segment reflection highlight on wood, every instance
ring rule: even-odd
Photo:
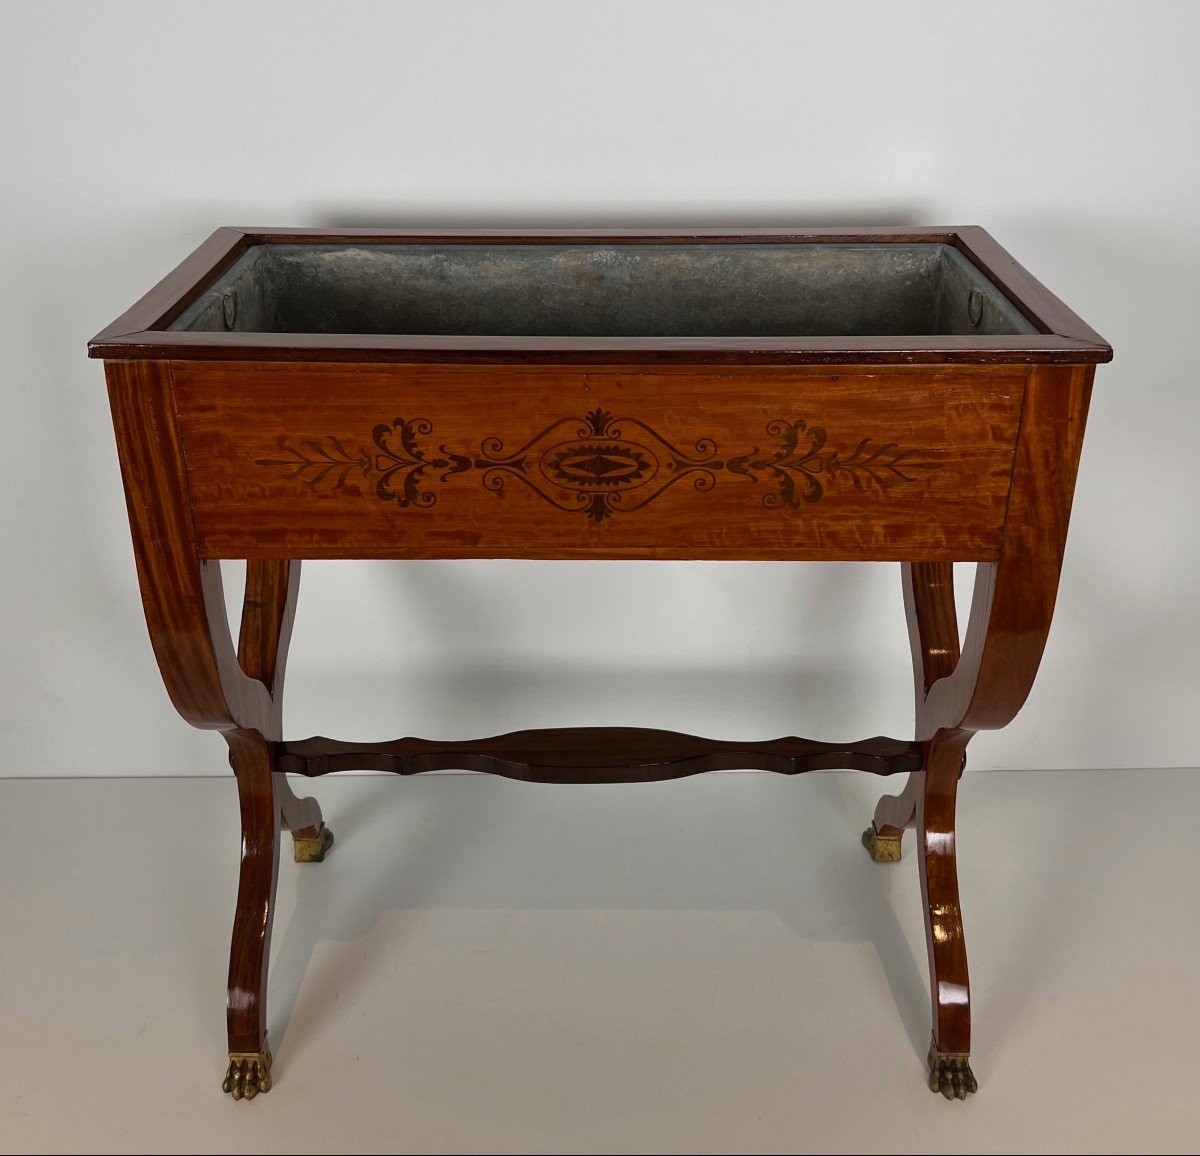
[[[661,781],[710,771],[754,769],[792,775],[820,769],[856,769],[882,775],[911,771],[920,766],[919,744],[879,737],[851,744],[824,743],[797,738],[748,743],[705,739],[663,730],[604,727],[520,731],[484,740],[445,742],[408,738],[385,743],[357,744],[320,737],[277,744],[279,767],[285,771],[312,776],[347,770],[375,770],[407,775],[439,770],[473,770],[531,782],[560,783],[619,783]]]
[[[957,870],[956,802],[967,746],[975,732],[1007,725],[1030,693],[1053,613],[1094,368],[1112,349],[978,228],[712,233],[499,233],[488,244],[543,245],[588,239],[608,245],[947,244],[978,267],[1028,324],[1007,335],[665,338],[165,331],[253,245],[479,244],[478,233],[223,229],[90,344],[105,366],[141,594],[152,645],[170,699],[186,722],[224,735],[238,787],[243,842],[227,984],[228,1093],[249,1100],[272,1087],[266,1031],[267,972],[282,830],[291,830],[298,862],[321,862],[333,840],[315,800],[296,797],[287,777],[363,768],[410,774],[457,767],[538,782],[645,782],[738,767],[793,774],[830,767],[909,776],[902,790],[880,800],[863,841],[877,862],[898,859],[905,830],[914,827],[929,959],[932,1017],[929,1087],[957,1100],[976,1090],[970,1063],[970,991]],[[913,741],[879,738],[838,745],[793,737],[737,743],[636,727],[543,729],[455,743],[410,738],[371,744],[282,738],[282,689],[302,559],[367,557],[901,561],[917,706]],[[220,558],[249,560],[238,642],[231,637],[221,583]],[[953,587],[953,562],[978,563],[970,616],[960,642]]]
[[[1053,614],[1093,379],[1092,367],[1042,367],[1032,370],[1025,397],[1002,548],[997,562],[978,564],[966,636],[960,654],[951,567],[940,564],[914,564],[903,567],[904,597],[909,625],[917,703],[916,735],[922,746],[921,769],[914,771],[902,793],[879,800],[872,829],[897,838],[908,825],[916,827],[919,874],[925,910],[933,1015],[930,1086],[951,1098],[962,1098],[977,1086],[969,1062],[971,1020],[969,979],[957,873],[956,801],[967,744],[977,731],[1007,726],[1025,702],[1040,663]]]

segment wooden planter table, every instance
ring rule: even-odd
[[[969,1063],[970,1001],[955,858],[955,793],[973,733],[1007,725],[1027,698],[1050,628],[1095,364],[1112,358],[1105,342],[976,227],[966,228],[602,233],[221,229],[88,346],[105,366],[142,597],[153,647],[172,703],[189,723],[224,735],[241,797],[242,855],[229,972],[227,1093],[249,1100],[272,1085],[266,1022],[267,963],[282,829],[292,832],[297,862],[321,862],[333,840],[315,800],[296,797],[286,777],[364,768],[407,774],[458,767],[541,783],[645,782],[738,767],[792,774],[830,766],[907,777],[900,792],[882,798],[862,840],[877,863],[899,860],[904,829],[915,828],[930,961],[933,1021],[928,1086],[953,1099],[977,1090]],[[284,739],[280,721],[284,668],[303,558],[765,559],[901,562],[918,705],[915,737],[828,744],[798,738],[728,743],[657,730],[580,728],[520,732],[466,743],[407,738],[379,744]],[[230,637],[218,560],[248,560],[239,638]],[[951,565],[977,562],[970,618],[960,647]]]

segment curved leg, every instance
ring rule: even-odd
[[[912,647],[917,705],[917,737],[924,745],[922,771],[914,772],[902,794],[882,799],[864,840],[875,859],[898,858],[900,837],[906,826],[916,824],[920,840],[920,877],[925,909],[933,1010],[933,1035],[929,1058],[929,1087],[949,1098],[963,1099],[978,1086],[970,1067],[970,997],[956,866],[955,806],[958,780],[964,764],[966,746],[976,731],[1006,726],[1023,705],[1036,674],[1052,619],[1093,374],[1088,366],[1041,366],[1032,368],[1026,381],[1004,532],[997,561],[978,564],[969,623],[961,653],[954,607],[952,568],[949,563],[915,563],[904,566],[904,593]]]
[[[978,1088],[969,1064],[970,1040],[970,999],[967,960],[957,881],[955,818],[956,793],[968,731],[939,731],[925,746],[924,788],[918,802],[917,826],[920,843],[919,872],[926,922],[933,1015],[933,1033],[929,1061],[929,1088],[949,1098],[963,1099]]]
[[[276,765],[275,743],[281,738],[281,691],[299,578],[299,564],[286,561],[249,561],[239,644],[234,648],[225,607],[219,563],[198,556],[170,366],[160,361],[106,362],[106,372],[142,599],[151,642],[167,690],[179,714],[192,725],[221,732],[227,741],[242,803],[242,863],[230,961],[228,1002],[229,1062],[224,1088],[236,1098],[250,1098],[270,1088],[270,1056],[266,1039],[267,964],[281,826],[284,822],[304,836],[310,827],[319,839],[323,826],[315,802],[296,799]]]
[[[278,706],[280,698],[298,591],[300,565],[298,561],[250,559],[246,567],[246,584],[238,646],[238,661],[245,675],[261,680],[271,691]],[[322,862],[333,841],[333,834],[324,823],[319,805],[315,799],[297,797],[285,775],[276,773],[275,791],[281,805],[283,826],[292,833],[295,862]]]
[[[271,1088],[271,1056],[267,1042],[266,999],[270,942],[279,859],[280,807],[274,787],[273,756],[269,744],[256,732],[229,732],[230,758],[238,784],[242,824],[241,865],[230,957],[227,1010],[229,1063],[222,1089],[236,1099],[250,1099]]]
[[[939,679],[951,675],[960,658],[960,644],[954,595],[953,564],[947,562],[905,563],[902,571],[905,607],[909,628],[918,711],[930,686]],[[898,796],[883,796],[877,805],[871,826],[862,834],[863,843],[875,862],[900,861],[903,830],[915,825],[920,801],[925,788],[925,772],[913,771],[904,789]]]

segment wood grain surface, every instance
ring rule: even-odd
[[[998,556],[1025,380],[1025,368],[677,369],[634,372],[604,367],[433,367],[201,363],[172,364],[198,550],[203,557],[300,558],[415,558],[432,557],[992,560]]]
[[[293,795],[284,771],[316,775],[362,766],[408,774],[456,766],[550,782],[644,781],[742,765],[792,773],[835,765],[910,776],[905,789],[880,801],[866,843],[873,852],[915,826],[932,990],[931,1088],[959,1099],[972,1092],[970,988],[956,865],[956,799],[967,744],[976,731],[1005,726],[1025,702],[1041,659],[1054,608],[1095,364],[1112,356],[1104,341],[978,228],[917,231],[921,239],[951,242],[995,279],[1040,333],[1019,338],[781,339],[782,345],[735,338],[690,347],[619,339],[600,350],[548,340],[344,335],[168,334],[160,329],[250,243],[330,241],[335,234],[222,230],[91,344],[105,364],[146,618],[164,681],[178,711],[190,724],[222,732],[238,782],[242,819],[241,873],[231,949],[227,1011],[231,1064],[249,1054],[265,1065],[267,969],[281,829],[303,834],[323,858],[325,829],[316,803]],[[349,743],[319,738],[287,743],[280,732],[282,683],[302,558],[829,559],[903,561],[918,718],[913,742],[879,739],[836,746],[797,738],[735,744],[636,728],[523,732],[470,742]],[[249,558],[239,643],[231,640],[216,558]],[[960,646],[951,561],[978,561],[972,609]],[[903,230],[863,230],[855,239],[884,244],[903,240]],[[397,234],[364,233],[359,243],[395,241]],[[650,243],[655,234],[624,234],[623,243]],[[838,235],[811,231],[802,238],[818,244]]]

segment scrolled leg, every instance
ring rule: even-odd
[[[269,953],[279,857],[281,811],[274,787],[271,746],[258,733],[237,731],[227,735],[239,791],[242,828],[242,856],[230,958],[227,1006],[229,1064],[222,1088],[236,1099],[249,1099],[271,1088],[271,1058],[267,1040],[266,1002]]]
[[[929,1060],[929,1088],[950,1098],[963,1099],[978,1088],[969,1064],[971,1019],[969,979],[957,875],[955,818],[956,796],[964,748],[971,734],[957,731],[940,731],[926,744],[924,787],[918,806],[917,829],[920,842],[920,879],[925,911],[933,1018],[933,1037]]]
[[[238,644],[238,662],[245,674],[262,682],[272,693],[277,706],[280,699],[298,592],[301,564],[294,560],[253,559],[247,562],[246,585]],[[314,798],[298,798],[284,774],[275,773],[275,791],[281,807],[283,826],[292,833],[295,862],[322,862],[333,841],[332,832],[325,826],[319,805]]]
[[[938,680],[952,675],[960,659],[960,641],[955,602],[953,564],[946,562],[906,563],[902,568],[903,594],[910,639],[917,710],[919,718],[927,692]],[[875,862],[900,861],[903,832],[915,824],[925,779],[924,770],[911,773],[905,788],[899,795],[883,797],[877,806],[871,826],[862,834],[863,843]]]
[[[106,363],[106,373],[144,610],[150,637],[164,682],[175,708],[191,725],[220,732],[228,743],[239,792],[242,832],[242,856],[231,950],[227,1007],[229,1060],[224,1089],[235,1098],[250,1099],[271,1087],[271,1057],[266,1038],[267,965],[282,823],[302,838],[315,838],[316,852],[301,851],[310,861],[320,856],[330,841],[315,803],[296,799],[275,767],[274,743],[281,739],[281,693],[300,575],[299,562],[284,560],[249,560],[241,628],[236,648],[229,627],[219,561],[200,557],[195,538],[188,477],[177,419],[178,408],[169,364],[154,359]]]
[[[966,746],[973,732],[952,726],[938,728],[928,709],[930,689],[960,673],[960,642],[954,602],[953,571],[949,563],[914,563],[903,567],[904,598],[912,649],[918,736],[923,738],[921,770],[912,772],[902,793],[881,798],[862,841],[876,863],[899,860],[903,832],[910,827],[916,828],[920,880],[925,916],[933,1016],[932,1044],[928,1059],[930,1088],[952,1099],[963,1099],[978,1086],[970,1067],[970,998],[966,956],[957,881],[955,819],[957,784],[964,764]]]

